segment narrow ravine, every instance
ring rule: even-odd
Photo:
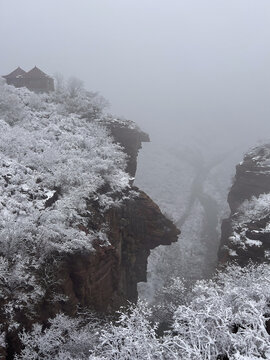
[[[194,152],[192,159],[187,157],[185,160],[188,164],[193,166],[196,172],[191,187],[191,194],[185,211],[176,224],[181,229],[192,214],[192,210],[197,200],[202,207],[204,214],[204,221],[202,230],[200,235],[201,241],[206,246],[206,256],[204,260],[204,265],[202,269],[203,278],[210,276],[216,267],[217,255],[219,244],[219,234],[218,230],[219,218],[218,216],[219,212],[218,202],[211,196],[205,192],[205,183],[212,169],[213,169],[225,160],[230,153],[230,152],[219,155],[212,160],[209,164],[205,164],[201,154],[198,154],[198,157],[194,157]]]
[[[156,144],[152,144],[153,149],[148,148],[139,162],[139,169],[137,177],[137,184],[151,195],[159,205],[162,211],[170,217],[181,231],[178,242],[169,246],[160,247],[152,251],[148,260],[147,275],[147,283],[140,283],[139,288],[140,297],[150,302],[155,301],[155,294],[172,279],[176,277],[184,278],[187,283],[191,285],[197,280],[208,278],[212,275],[216,268],[220,234],[220,224],[227,211],[227,194],[236,161],[234,153],[235,149],[228,151],[220,151],[215,154],[209,151],[192,147],[175,148],[166,146],[162,147]]]

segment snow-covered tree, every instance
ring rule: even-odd
[[[73,319],[60,315],[50,321],[50,326],[45,329],[36,324],[31,332],[22,332],[20,337],[25,347],[19,359],[52,359],[127,360],[153,360],[157,359],[172,360],[211,360],[226,359],[241,360],[270,359],[270,335],[267,327],[270,317],[270,286],[270,270],[267,264],[257,266],[250,266],[243,268],[236,266],[231,266],[224,272],[218,273],[215,279],[197,282],[180,306],[175,307],[174,314],[174,322],[170,330],[162,336],[156,335],[157,324],[153,323],[151,310],[146,304],[141,302],[121,311],[117,319],[107,322],[101,322],[94,318],[87,321],[82,318]],[[171,292],[171,297],[183,296],[183,282],[177,279],[165,292]]]
[[[139,302],[137,306],[131,306],[127,312],[121,312],[119,318],[116,323],[112,323],[105,329],[101,331],[99,345],[94,350],[88,360],[93,360],[98,358],[103,359],[114,360],[131,359],[135,360],[144,359],[161,359],[163,350],[161,344],[156,336],[155,330],[157,325],[151,324],[149,319],[151,315],[150,309],[144,303]]]
[[[48,328],[44,328],[39,324],[35,324],[30,332],[23,331],[20,335],[20,339],[24,347],[20,355],[15,356],[17,360],[36,360],[40,359],[49,360],[53,359],[56,360],[79,360],[88,359],[90,350],[94,347],[98,340],[98,336],[102,322],[92,314],[85,314],[86,319],[82,319],[82,317],[72,318],[66,316],[62,314],[58,314],[55,318],[50,320]],[[89,315],[92,320],[90,322]]]
[[[266,328],[266,323],[269,319],[270,283],[270,269],[268,265],[252,266],[245,268],[235,266],[229,267],[224,273],[220,272],[215,280],[197,282],[192,292],[189,304],[178,307],[174,315],[173,334],[171,341],[171,345],[180,357],[184,359],[207,359],[211,360],[223,356],[237,359],[243,357],[270,358],[270,336]]]

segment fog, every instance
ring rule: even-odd
[[[182,138],[216,144],[229,141],[234,144],[249,138],[251,143],[262,137],[267,137],[270,129],[269,121],[270,109],[269,105],[270,83],[269,65],[270,61],[270,4],[268,0],[117,0],[23,0],[0,0],[0,38],[1,48],[0,67],[2,75],[8,73],[19,65],[27,71],[35,65],[50,74],[61,72],[65,77],[75,76],[83,80],[87,88],[99,91],[110,101],[112,112],[134,120],[155,139],[158,134],[178,140]]]
[[[148,299],[156,284],[163,283],[156,273],[162,273],[163,280],[172,274],[195,278],[208,275],[215,266],[221,220],[228,214],[226,199],[236,164],[242,159],[242,153],[259,142],[269,138],[270,130],[270,36],[270,0],[72,0],[0,0],[0,42],[1,46],[0,71],[3,76],[20,66],[27,71],[36,65],[49,74],[62,73],[66,78],[74,76],[83,80],[87,89],[97,91],[110,101],[112,113],[135,121],[142,129],[150,134],[152,143],[145,145],[140,153],[136,183],[154,199],[165,213],[181,227],[182,233],[179,245],[152,253],[149,263],[149,285],[140,290]]]

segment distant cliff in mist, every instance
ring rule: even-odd
[[[219,252],[219,258],[221,263],[225,263],[229,261],[234,261],[242,265],[246,265],[249,261],[260,262],[270,262],[270,144],[264,144],[253,149],[245,155],[244,159],[236,168],[236,173],[233,185],[228,196],[228,200],[231,211],[230,217],[223,221],[221,244]]]

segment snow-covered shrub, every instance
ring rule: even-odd
[[[41,288],[40,270],[45,266],[48,255],[52,258],[53,254],[86,250],[93,251],[93,240],[99,240],[104,244],[108,243],[106,233],[106,224],[96,231],[87,226],[92,214],[88,207],[89,202],[95,201],[101,213],[111,207],[121,204],[122,199],[135,196],[134,192],[129,191],[130,176],[126,172],[126,156],[121,147],[115,143],[101,121],[90,121],[82,118],[83,112],[89,110],[94,117],[93,112],[98,96],[81,89],[73,96],[53,93],[49,94],[35,94],[25,88],[15,88],[0,80],[0,264],[1,318],[17,327],[16,314],[25,308],[27,317],[46,291],[46,286]],[[72,101],[77,101],[73,109],[69,108]],[[106,188],[106,194],[102,193],[101,188]],[[102,105],[98,110],[102,112]]]
[[[80,116],[89,120],[99,119],[102,115],[104,110],[109,106],[109,102],[103,97],[99,93],[95,92],[87,91],[84,87],[82,81],[78,79],[73,77],[65,81],[61,75],[56,75],[56,91],[51,93],[46,97],[47,101],[51,102],[51,101],[58,104],[58,111],[63,114],[67,114],[74,113]]]
[[[253,197],[249,200],[244,201],[240,208],[238,210],[237,222],[237,226],[241,226],[245,223],[252,221],[259,220],[270,214],[270,193],[262,194],[258,197]]]
[[[187,301],[187,294],[188,292],[185,280],[179,277],[175,277],[177,278],[172,278],[170,282],[162,288],[156,292],[153,303],[152,308],[153,315],[153,319],[159,323],[159,331],[166,330],[171,324],[172,326],[174,312],[175,312],[179,305],[184,305]]]
[[[40,359],[49,360],[73,360],[77,359],[79,360],[88,359],[91,350],[97,342],[102,322],[98,318],[91,314],[91,320],[89,320],[89,313],[87,316],[88,322],[81,317],[73,318],[68,317],[62,314],[58,314],[55,318],[49,321],[49,327],[44,329],[40,324],[35,324],[30,332],[24,331],[20,333],[20,339],[24,347],[20,355],[15,356],[17,360],[36,360]]]
[[[155,333],[156,325],[150,323],[149,318],[151,315],[151,310],[144,303],[140,302],[136,306],[132,306],[126,311],[120,313],[120,316],[116,323],[112,323],[106,328],[102,330],[100,335],[99,344],[91,353],[89,360],[100,359],[117,360],[128,359],[132,360],[147,359],[162,359],[163,348]]]
[[[229,359],[233,358],[238,359],[247,357],[262,358],[270,358],[270,337],[266,329],[266,322],[269,318],[270,305],[270,267],[266,265],[243,267],[233,266],[223,273],[221,271],[215,281],[201,281],[197,283],[192,291],[191,300],[187,305],[181,306],[177,309],[174,315],[173,334],[171,338],[171,345],[182,359],[217,359],[217,356],[227,355]]]
[[[5,120],[8,124],[12,125],[21,120],[25,116],[24,105],[20,98],[18,97],[17,93],[17,89],[16,89],[12,86],[6,85],[4,79],[0,77],[0,119],[1,119]]]
[[[263,172],[269,172],[268,166],[270,165],[270,145],[268,144],[263,144],[263,147],[260,145],[256,147],[251,149],[245,156],[245,160],[251,161],[255,165],[256,163],[256,167],[261,167],[263,168]],[[260,171],[262,170],[261,168]]]
[[[10,329],[18,326],[15,320],[15,314],[27,306],[28,312],[31,313],[34,309],[34,307],[44,294],[44,291],[36,280],[34,269],[37,267],[37,262],[35,258],[31,258],[29,257],[23,258],[18,254],[14,254],[12,259],[7,259],[0,255],[0,297],[3,302],[1,309],[1,315],[2,319],[8,321]]]
[[[50,321],[50,328],[44,329],[37,324],[30,333],[23,332],[20,337],[25,347],[22,354],[18,359],[74,359],[105,360],[173,360],[211,360],[226,359],[241,360],[270,359],[270,336],[266,328],[266,323],[270,317],[270,265],[263,265],[245,267],[231,266],[224,273],[220,272],[215,279],[206,281],[199,281],[190,292],[184,304],[177,307],[174,312],[174,322],[171,330],[161,337],[156,334],[157,324],[153,324],[150,320],[152,316],[151,309],[144,303],[140,302],[119,313],[118,319],[113,322],[102,323],[94,319],[82,322],[82,318],[74,320],[60,315]],[[172,296],[183,295],[183,283],[177,279],[175,284],[171,286]]]
[[[267,260],[268,242],[264,240],[264,235],[269,234],[270,232],[270,225],[269,221],[270,215],[270,195],[268,192],[257,197],[253,196],[250,200],[245,200],[233,216],[232,228],[233,232],[229,239],[230,244],[233,248],[228,250],[231,256],[238,256],[238,248],[245,251],[251,247],[260,247],[263,245],[266,252],[264,257],[260,256],[266,260]],[[258,237],[259,233],[263,236]]]
[[[45,330],[40,324],[35,324],[30,332],[22,331],[20,334],[20,338],[24,347],[22,353],[15,358],[19,360],[52,359],[58,360],[63,359],[93,360],[96,359],[120,360],[163,359],[163,350],[161,344],[155,333],[155,327],[150,323],[149,318],[151,311],[145,304],[140,303],[136,306],[132,305],[125,311],[119,313],[119,319],[115,322],[106,322],[92,315],[91,320],[87,314],[85,319],[81,316],[74,319],[60,314],[49,321],[49,325]]]

